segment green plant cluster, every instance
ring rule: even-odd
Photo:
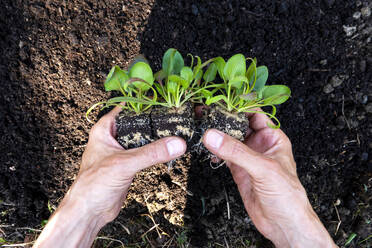
[[[111,98],[107,101],[94,104],[87,112],[87,116],[97,106],[104,108],[117,105],[123,102],[127,102],[122,108],[139,114],[148,110],[153,106],[161,106],[171,108],[178,108],[188,101],[206,105],[216,104],[229,112],[260,112],[264,113],[276,121],[277,125],[272,127],[279,127],[280,123],[275,116],[276,112],[276,105],[283,103],[290,97],[291,91],[286,85],[266,85],[268,77],[268,70],[266,66],[257,66],[257,59],[247,58],[241,54],[234,55],[226,61],[221,57],[212,58],[203,63],[199,57],[188,54],[192,60],[189,66],[185,65],[182,55],[174,48],[170,48],[165,52],[162,62],[162,69],[154,74],[148,63],[143,57],[139,57],[130,65],[128,70],[123,70],[118,66],[114,66],[109,73],[104,85],[106,91],[119,91],[123,96]],[[256,110],[269,105],[273,109],[270,113]],[[246,61],[250,62],[248,67]]]

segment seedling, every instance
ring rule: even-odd
[[[163,99],[165,103],[160,105],[171,108],[173,107],[178,108],[188,101],[200,101],[202,97],[200,93],[207,88],[216,87],[209,85],[201,86],[200,84],[203,74],[202,68],[206,66],[208,62],[202,64],[200,57],[196,56],[197,62],[194,67],[194,57],[190,54],[187,55],[191,57],[191,66],[185,66],[183,56],[175,49],[170,47],[163,56],[162,65],[162,69],[158,72],[155,75],[156,82],[154,84],[159,94]]]
[[[157,98],[157,91],[153,88],[154,78],[153,73],[151,68],[148,64],[145,59],[141,57],[137,57],[131,65],[128,71],[123,70],[118,66],[114,66],[110,71],[104,84],[106,91],[119,91],[123,96],[111,98],[107,101],[97,103],[88,109],[86,114],[87,118],[92,110],[97,107],[103,105],[102,109],[118,105],[122,102],[126,102],[126,104],[121,107],[137,114],[144,112],[154,105],[158,105]],[[152,94],[148,94],[150,90]]]
[[[117,140],[126,149],[142,146],[154,140],[169,136],[176,135],[184,138],[191,148],[194,136],[195,124],[193,117],[193,109],[190,102],[217,106],[210,109],[207,119],[202,122],[197,133],[201,133],[209,128],[216,128],[240,140],[244,139],[249,123],[245,113],[264,113],[276,121],[277,125],[270,125],[275,129],[281,125],[275,116],[276,110],[275,105],[285,102],[290,96],[290,89],[283,85],[277,85],[265,86],[268,76],[268,69],[264,66],[257,67],[256,59],[247,59],[241,54],[234,55],[227,62],[221,57],[217,57],[202,63],[200,57],[188,54],[191,58],[190,66],[186,66],[182,56],[175,48],[169,48],[163,56],[161,70],[154,74],[144,56],[136,58],[127,71],[122,69],[118,66],[114,66],[109,73],[104,85],[106,91],[118,91],[122,96],[112,98],[107,101],[96,103],[87,111],[87,117],[92,110],[98,106],[102,109],[125,102],[121,107],[125,111],[116,116]],[[257,109],[266,106],[272,107],[272,112],[268,113]],[[246,68],[246,60],[251,61],[250,66]],[[218,74],[221,82],[215,83]]]
[[[162,64],[162,69],[154,75],[151,68],[144,57],[137,57],[131,65],[128,71],[123,70],[118,66],[114,66],[109,73],[104,85],[106,91],[115,91],[120,92],[123,96],[111,98],[107,101],[95,103],[86,113],[87,118],[92,110],[97,107],[103,105],[102,109],[118,105],[122,102],[126,102],[126,105],[122,105],[122,108],[138,114],[144,112],[153,106],[157,105],[172,108],[179,108],[189,100],[200,101],[202,97],[200,94],[202,90],[215,86],[208,85],[204,87],[200,87],[200,83],[203,73],[202,68],[208,64],[202,64],[201,59],[197,56],[197,64],[193,66],[194,58],[190,53],[191,59],[191,66],[185,66],[183,57],[176,49],[170,48],[164,53]],[[161,99],[157,97],[159,93]]]
[[[265,85],[268,78],[268,70],[266,66],[257,66],[257,62],[256,58],[252,59],[250,58],[246,59],[243,54],[236,54],[230,58],[227,62],[221,57],[214,58],[208,69],[204,74],[204,80],[203,85],[214,85],[213,90],[202,89],[202,93],[205,99],[205,105],[215,104],[229,112],[234,112],[263,113],[274,119],[277,125],[271,127],[276,128],[280,128],[280,121],[275,117],[276,111],[275,105],[283,103],[290,97],[291,91],[286,85],[273,85],[267,86]],[[269,105],[272,109],[271,113],[255,110]],[[223,82],[222,84],[214,84],[212,81],[216,79],[217,72]],[[250,65],[246,69],[246,63],[247,59],[251,61]]]

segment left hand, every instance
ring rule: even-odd
[[[83,153],[81,166],[77,178],[59,206],[51,218],[33,247],[89,247],[93,241],[100,228],[117,217],[125,199],[132,180],[137,172],[153,165],[170,161],[182,155],[186,150],[186,144],[184,140],[178,137],[167,137],[139,148],[127,150],[121,147],[115,139],[115,116],[121,111],[121,107],[118,106],[99,120],[90,131],[88,143],[85,152]]]
[[[69,192],[70,196],[79,196],[94,213],[102,217],[106,223],[111,221],[117,216],[125,198],[132,180],[137,172],[153,165],[170,161],[182,155],[186,150],[186,144],[183,139],[176,137],[168,137],[136,149],[124,150],[115,139],[116,134],[115,121],[115,117],[121,110],[120,105],[102,118],[95,124],[90,132],[87,147],[83,154],[80,170],[76,180]]]

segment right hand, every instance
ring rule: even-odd
[[[259,231],[274,243],[276,247],[337,247],[313,210],[303,187],[300,182],[296,172],[296,164],[293,157],[291,144],[287,136],[279,129],[270,129],[267,124],[270,120],[265,114],[255,114],[250,117],[250,128],[247,139],[243,143],[215,129],[208,130],[203,137],[204,144],[211,152],[227,162],[238,188],[248,214]]]

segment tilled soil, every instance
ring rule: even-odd
[[[91,126],[84,117],[87,107],[110,96],[104,92],[103,81],[110,68],[116,64],[124,68],[136,54],[143,53],[158,70],[162,54],[170,47],[177,48],[184,55],[189,52],[204,59],[219,56],[228,57],[238,52],[258,59],[259,64],[267,65],[270,71],[269,82],[285,84],[292,88],[293,97],[277,110],[283,129],[292,141],[300,179],[307,191],[315,210],[338,244],[342,247],[353,232],[357,234],[348,247],[370,247],[372,239],[364,241],[372,232],[371,200],[372,184],[372,157],[371,24],[371,10],[368,1],[343,0],[283,1],[193,1],[180,0],[108,1],[70,1],[2,0],[0,6],[0,237],[10,243],[31,241],[36,233],[24,227],[39,229],[43,220],[47,219],[74,180]],[[206,158],[187,155],[174,163],[155,166],[138,174],[132,186],[123,210],[119,217],[101,232],[95,247],[118,247],[120,243],[106,238],[119,240],[126,245],[141,247],[178,246],[189,243],[194,247],[268,247],[272,246],[255,229],[245,211],[229,172],[224,166],[214,171]],[[161,239],[153,227],[152,217],[158,225]]]

